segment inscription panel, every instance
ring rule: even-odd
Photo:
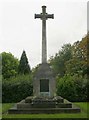
[[[47,79],[41,79],[40,82],[40,92],[49,92],[49,80]]]

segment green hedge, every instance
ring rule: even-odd
[[[87,95],[88,97],[87,90],[88,86],[89,88],[89,81],[88,83],[87,78],[82,78],[82,76],[74,75],[75,76],[66,75],[65,76],[61,78],[57,78],[57,95],[59,95],[66,99],[70,100],[69,101],[75,102],[78,101],[76,102],[80,101],[78,102],[87,101],[88,100]]]
[[[11,78],[7,80],[3,80],[2,85],[2,99],[3,103],[9,103],[18,102],[27,97],[32,95],[33,94],[32,77],[29,75],[19,75],[19,76]],[[87,89],[89,86],[89,81],[88,83],[87,78],[82,78],[82,76],[73,75],[75,76],[67,75],[65,75],[65,76],[61,78],[57,78],[57,95],[59,95],[66,99],[68,99],[68,100],[73,102],[73,101],[77,102],[75,101],[87,101]]]
[[[23,99],[27,97],[28,96],[32,95],[33,87],[32,86],[31,77],[29,76],[21,75],[19,76],[18,76],[14,78],[12,78],[8,80],[3,80],[2,85],[2,99],[3,103],[9,103],[18,102]]]

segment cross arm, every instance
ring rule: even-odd
[[[42,18],[42,15],[40,14],[35,14],[34,18],[36,19],[37,18]]]
[[[46,18],[50,18],[54,19],[54,14],[48,14],[47,13]]]

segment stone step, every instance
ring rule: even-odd
[[[54,98],[56,97],[49,99],[51,98],[34,98],[28,97],[24,100],[23,100],[18,103],[12,108],[8,110],[8,113],[11,114],[39,114],[43,113],[46,114],[61,113],[78,113],[80,112],[80,108],[77,107],[73,104],[67,100],[64,99],[59,96],[58,97]]]
[[[56,107],[59,108],[72,108],[72,103],[60,103],[56,104]]]
[[[11,114],[45,114],[43,113],[48,114],[61,113],[79,113],[80,111],[80,109],[78,108],[33,108],[26,110],[20,110],[16,108],[13,108],[9,109],[8,113]]]
[[[44,104],[48,102],[49,103],[56,103],[54,102],[63,103],[64,101],[65,100],[61,97],[59,97],[52,99],[46,99],[44,98],[45,99],[41,98],[43,99],[39,98],[32,99],[31,97],[27,97],[25,100],[25,103],[29,103],[33,102],[34,103],[39,103],[37,104],[41,103]]]
[[[55,104],[57,103],[52,103],[48,104],[48,103],[43,104],[41,103],[38,104],[34,103],[36,104],[30,103],[18,103],[17,105],[17,109],[23,109],[36,108],[72,108],[72,104],[70,103],[61,103]]]

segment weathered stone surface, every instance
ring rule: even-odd
[[[21,103],[17,104],[17,109],[22,110],[24,110],[34,108],[72,108],[72,104],[70,103],[61,103],[57,104],[53,102],[51,103],[47,103],[45,102],[44,104],[42,103],[37,104],[39,103]]]
[[[56,103],[54,102],[59,103],[63,103],[64,101],[65,100],[61,97],[59,96],[51,97],[53,98],[48,97],[50,98],[40,97],[36,97],[32,96],[34,97],[28,97],[25,99],[25,103],[32,103],[30,102],[35,103],[44,103],[42,104],[47,103],[54,103],[52,102]]]
[[[57,106],[55,107],[60,108],[72,108],[72,103],[60,103],[55,105]]]
[[[33,83],[33,95],[39,97],[43,97],[41,96],[46,97],[54,97],[54,96],[56,92],[56,81],[52,70],[49,65],[50,64],[44,63],[42,64],[40,64],[34,76]],[[47,93],[47,91],[42,93],[40,90],[40,81],[43,80],[48,80],[49,82],[48,81],[49,85],[49,90]],[[45,87],[46,83],[45,81],[44,85],[45,84],[43,87]]]
[[[30,96],[25,99],[25,103],[32,103],[32,100],[35,98],[32,96]]]
[[[42,13],[40,14],[35,14],[35,19],[38,18],[40,18],[42,21],[42,63],[47,63],[47,51],[46,38],[46,21],[48,18],[52,18],[53,20],[54,16],[53,14],[47,14],[46,11],[46,6],[42,6]]]
[[[8,111],[10,115],[11,114],[39,114],[40,113],[41,114],[46,113],[44,114],[49,114],[62,113],[79,113],[80,111],[80,109],[78,108],[34,108],[23,110],[25,109],[21,110],[15,108],[13,108]]]
[[[56,91],[56,86],[55,79],[53,75],[53,73],[50,67],[47,63],[47,52],[46,37],[46,21],[48,18],[52,18],[53,20],[54,16],[53,14],[47,14],[46,11],[46,6],[42,6],[42,13],[40,14],[35,14],[35,19],[38,18],[40,18],[42,21],[42,64],[40,64],[34,77],[33,82],[33,90],[34,96],[47,97],[53,97]]]
[[[51,98],[45,98],[41,97],[43,98],[33,97],[28,97],[24,100],[23,100],[15,105],[13,108],[9,109],[8,113],[11,114],[29,114],[27,113],[31,114],[35,114],[38,113],[36,114],[41,113],[39,114],[44,113],[49,113],[47,114],[52,113],[76,113],[80,112],[80,108],[77,107],[73,105],[68,101],[66,100],[65,102],[62,97],[58,96],[57,97]],[[59,99],[63,100],[62,102],[59,103],[57,99]],[[26,100],[30,100],[28,99],[33,99],[29,102],[26,102]]]

